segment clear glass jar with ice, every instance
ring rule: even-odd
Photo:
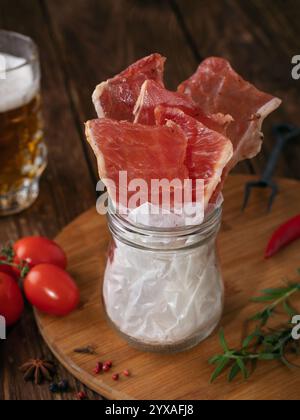
[[[110,322],[115,328],[129,343],[142,350],[160,352],[179,352],[193,347],[208,337],[218,325],[223,311],[224,288],[216,248],[216,240],[221,222],[222,208],[218,207],[206,217],[203,223],[189,227],[153,228],[134,223],[113,212],[109,213],[108,220],[113,239],[110,247],[103,288],[104,302],[107,316]]]

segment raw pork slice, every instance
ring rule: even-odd
[[[99,174],[104,183],[106,179],[112,180],[118,189],[120,187],[119,180],[119,175],[120,171],[127,171],[128,184],[121,188],[122,200],[124,206],[124,195],[130,182],[137,179],[145,180],[150,191],[152,180],[160,180],[165,179],[171,181],[178,179],[182,181],[188,178],[188,171],[185,165],[185,161],[187,148],[187,140],[181,129],[174,123],[168,124],[168,126],[153,127],[125,122],[119,122],[107,119],[90,120],[86,125],[86,136],[97,158],[98,162]],[[160,203],[152,201],[149,194],[143,202]],[[107,185],[109,191],[111,185]],[[129,192],[128,199],[132,195]]]
[[[205,184],[205,207],[207,206],[215,190],[220,182],[223,171],[226,166],[231,159],[233,154],[233,147],[231,141],[220,133],[211,130],[195,119],[178,109],[161,106],[156,108],[155,115],[157,124],[162,125],[167,124],[169,120],[175,122],[183,131],[188,139],[187,155],[186,162],[189,172],[189,177],[194,180],[204,180]]]
[[[146,80],[142,86],[141,91],[134,109],[135,121],[133,122],[148,125],[155,125],[155,118],[154,111],[157,106],[162,105],[170,107],[174,107],[183,111],[187,114],[197,119],[210,128],[222,132],[227,128],[228,123],[231,123],[232,119],[230,116],[225,116],[220,114],[216,115],[206,115],[202,110],[189,96],[166,90],[163,86],[152,80]]]
[[[140,92],[141,87],[146,79],[154,80],[158,83],[163,86],[163,78],[165,58],[158,54],[153,54],[140,60],[118,75],[111,79],[98,85],[93,95],[93,101],[99,118],[107,117],[112,119],[133,121],[133,110]]]
[[[188,80],[179,86],[178,91],[182,94],[189,95],[207,114],[214,114],[218,113],[229,114],[233,117],[234,122],[229,125],[227,135],[231,139],[234,149],[234,154],[229,166],[228,170],[232,169],[239,161],[249,158],[253,158],[260,152],[263,138],[263,135],[261,131],[263,122],[266,117],[280,106],[281,100],[270,95],[260,91],[252,85],[244,80],[235,72],[227,61],[221,58],[216,58],[212,57],[205,60],[199,67],[196,73]]]

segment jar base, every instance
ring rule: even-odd
[[[162,344],[158,343],[156,344],[144,342],[128,335],[122,332],[106,314],[108,322],[112,328],[116,331],[119,336],[123,339],[132,347],[140,351],[153,353],[168,354],[174,354],[179,353],[190,350],[198,345],[208,338],[215,330],[218,326],[221,319],[221,315],[220,315],[210,323],[204,331],[198,332],[192,336],[186,339],[170,344]]]

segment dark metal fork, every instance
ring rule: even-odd
[[[279,191],[279,187],[275,181],[273,181],[273,176],[282,151],[284,148],[287,142],[300,136],[300,128],[287,124],[280,124],[273,127],[273,134],[275,138],[276,143],[273,149],[265,170],[260,180],[252,182],[247,183],[245,189],[245,193],[243,207],[243,211],[245,210],[248,204],[251,195],[252,189],[257,188],[267,188],[271,189],[271,194],[269,200],[268,208],[268,212],[270,212],[272,208],[275,199]]]

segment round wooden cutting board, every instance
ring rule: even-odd
[[[106,251],[110,237],[106,224],[106,219],[98,215],[95,209],[91,209],[65,228],[57,240],[67,253],[69,261],[69,270],[78,283],[81,292],[82,304],[78,310],[66,318],[59,319],[37,313],[36,317],[41,333],[54,354],[69,371],[90,388],[110,399],[168,399],[172,400],[193,399],[300,399],[300,374],[298,370],[290,371],[276,362],[262,363],[254,374],[246,383],[240,380],[229,385],[224,375],[213,385],[208,384],[213,369],[207,362],[209,358],[221,351],[217,333],[191,351],[175,355],[163,355],[140,352],[128,346],[110,327],[105,320],[101,297],[102,279],[106,261]],[[271,260],[265,261],[263,257],[266,244],[274,229],[288,218],[300,213],[300,183],[290,180],[279,180],[281,191],[270,214],[266,213],[269,191],[254,190],[249,206],[243,214],[241,210],[245,182],[250,180],[248,176],[231,176],[227,183],[225,193],[224,220],[219,239],[219,246],[226,290],[225,312],[222,322],[229,345],[234,348],[240,344],[244,321],[252,314],[258,311],[260,307],[248,301],[264,288],[281,286],[282,280],[288,278],[295,279],[297,269],[300,265],[299,254],[299,242],[292,245]],[[112,360],[114,365],[112,372],[95,376],[93,372],[96,362]],[[75,348],[95,345],[97,355],[93,356],[73,353]],[[127,368],[133,375],[129,378],[122,376],[118,382],[112,381],[112,373],[121,373]]]

